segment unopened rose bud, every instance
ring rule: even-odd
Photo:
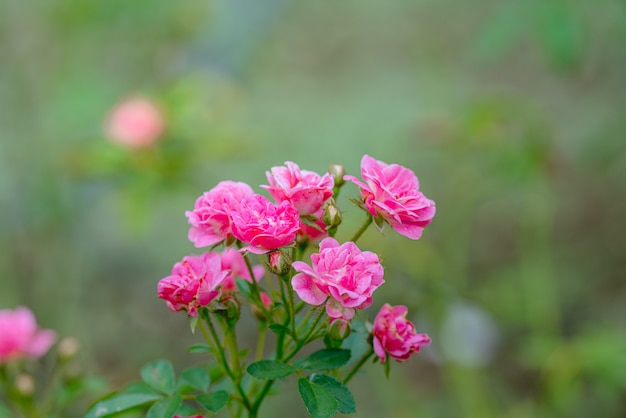
[[[266,309],[269,313],[273,307],[274,302],[266,293],[262,292],[260,293],[261,301]],[[262,321],[266,321],[267,317],[261,308],[254,304],[252,304],[251,307],[252,314],[258,319]]]
[[[328,335],[330,339],[337,341],[342,341],[350,335],[351,331],[351,325],[349,321],[341,318],[333,321],[330,325],[328,331]]]
[[[57,350],[59,358],[63,360],[67,360],[75,356],[78,351],[80,347],[78,340],[74,338],[70,337],[66,337],[61,340],[58,345]]]
[[[241,310],[240,305],[236,298],[232,296],[227,296],[222,299],[219,304],[219,308],[216,312],[224,317],[232,327],[239,319]]]
[[[271,252],[267,254],[267,264],[270,270],[274,273],[278,275],[282,275],[286,274],[290,271],[292,262],[291,256],[286,252],[280,249]]]
[[[35,389],[35,384],[33,378],[27,374],[23,373],[16,376],[15,382],[15,387],[21,394],[25,396],[29,396],[33,394]]]
[[[328,171],[330,175],[334,178],[334,186],[337,188],[341,187],[345,182],[343,178],[346,173],[344,168],[343,165],[335,164],[331,164]]]
[[[332,202],[325,208],[322,218],[323,222],[330,228],[334,228],[340,225],[342,221],[342,217],[341,212],[334,202],[330,201]]]

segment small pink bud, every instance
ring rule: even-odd
[[[270,296],[263,292],[260,293],[261,301],[268,312],[272,310],[274,303]],[[267,317],[261,308],[254,304],[252,304],[251,307],[252,314],[260,321],[266,321]]]
[[[292,261],[291,257],[288,253],[283,250],[278,249],[267,254],[267,264],[270,270],[274,273],[278,275],[282,275],[287,274],[290,270]]]
[[[328,335],[330,339],[337,341],[342,341],[350,335],[351,331],[351,326],[350,321],[341,318],[333,320],[331,323],[328,330]]]
[[[328,171],[329,173],[333,178],[335,187],[338,188],[342,186],[345,182],[344,177],[345,173],[345,169],[343,165],[335,164],[331,164]]]
[[[331,203],[325,208],[322,219],[324,223],[330,228],[335,228],[340,225],[342,221],[342,217],[341,212],[334,202],[335,201],[331,201]]]

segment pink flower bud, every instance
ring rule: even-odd
[[[333,178],[335,187],[341,187],[345,182],[344,178],[345,174],[345,169],[343,165],[336,164],[332,164],[329,168],[329,173]]]
[[[288,253],[283,250],[278,249],[267,254],[267,264],[272,272],[278,275],[283,275],[289,272],[291,268],[292,261],[291,257]]]
[[[105,124],[105,131],[109,139],[116,143],[133,148],[142,148],[152,145],[159,137],[163,132],[165,123],[161,111],[148,99],[141,97],[131,97],[118,104],[112,111],[108,117]]]
[[[341,224],[342,220],[342,216],[341,212],[334,202],[332,202],[325,208],[322,219],[325,225],[326,225],[330,228],[335,228]]]
[[[430,338],[425,334],[416,334],[414,324],[406,319],[407,312],[407,308],[401,305],[395,306],[385,304],[376,316],[373,327],[373,347],[376,354],[382,362],[386,361],[387,355],[398,361],[405,361],[414,353],[419,352],[423,347],[428,346],[431,342]]]
[[[350,335],[351,331],[351,326],[350,321],[340,318],[338,319],[333,319],[329,326],[328,333],[329,338],[336,341],[342,341]]]
[[[260,295],[262,304],[269,313],[272,310],[274,303],[270,296],[263,292],[261,292]],[[256,305],[252,303],[251,308],[252,314],[261,321],[265,321],[268,319],[262,309],[261,309]]]

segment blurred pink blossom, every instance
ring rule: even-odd
[[[301,170],[298,165],[292,162],[285,162],[285,166],[272,167],[271,172],[265,172],[270,186],[262,185],[277,202],[289,201],[294,205],[301,215],[310,215],[320,210],[325,202],[333,196],[333,192],[334,182],[333,177],[328,174],[321,176],[317,173],[305,170]]]
[[[241,253],[234,249],[229,248],[221,253],[221,266],[224,271],[229,271],[222,283],[222,293],[231,293],[237,290],[237,287],[235,277],[239,277],[249,282],[253,282],[243,255]],[[264,276],[265,268],[261,265],[252,266],[255,280],[258,281]]]
[[[365,184],[353,176],[344,176],[345,180],[352,181],[360,187],[366,211],[375,217],[380,217],[390,225],[397,232],[409,238],[416,240],[420,238],[423,230],[432,220],[435,214],[435,202],[426,198],[419,190],[419,180],[412,171],[405,167],[395,164],[388,165],[365,154],[361,162],[361,173]]]
[[[228,181],[222,181],[213,188],[198,198],[195,203],[193,211],[186,211],[185,214],[191,227],[188,234],[188,238],[197,248],[209,246],[220,242],[232,236],[231,221],[231,213],[239,210],[242,199],[255,195],[252,189],[247,183]]]
[[[20,306],[13,310],[0,310],[0,363],[6,362],[24,357],[30,357],[37,358],[43,356],[49,349],[56,339],[56,335],[54,331],[47,329],[38,329],[34,315],[28,308]]]
[[[245,250],[257,254],[262,254],[278,248],[286,246],[294,242],[300,225],[299,212],[288,200],[276,205],[263,196],[255,195],[243,200],[239,210],[231,214],[233,235],[243,242],[251,245]]]
[[[157,288],[159,298],[166,300],[168,307],[173,311],[186,310],[190,316],[197,316],[197,308],[206,306],[220,294],[219,286],[230,272],[222,270],[220,255],[212,252],[208,252],[200,256],[185,256],[182,261],[175,264],[170,275],[160,280]]]
[[[392,358],[398,361],[405,361],[414,353],[419,352],[421,348],[428,346],[431,342],[430,338],[425,334],[416,334],[414,324],[406,319],[406,317],[408,311],[406,307],[401,305],[395,306],[385,304],[376,316],[373,327],[373,347],[376,355],[380,358],[382,362],[386,361],[387,354]]]
[[[148,99],[140,96],[135,96],[127,99],[118,104],[111,112],[106,119],[104,128],[106,134],[110,140],[116,143],[133,148],[142,148],[152,145],[159,137],[163,133],[165,126],[165,121],[163,115],[156,105]]]
[[[327,238],[320,242],[319,254],[311,254],[312,266],[300,261],[293,262],[293,267],[298,273],[292,278],[292,285],[301,300],[312,305],[320,305],[330,296],[326,309],[327,314],[333,318],[340,318],[351,319],[354,314],[354,309],[364,309],[372,304],[372,294],[383,282],[384,270],[377,255],[368,251],[362,251],[352,242],[347,242],[341,245],[333,238]]]

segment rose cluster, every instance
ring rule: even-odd
[[[333,236],[342,215],[335,202],[340,187],[348,180],[360,187],[361,197],[357,204],[366,211],[369,223],[374,223],[381,229],[386,222],[393,230],[411,239],[420,239],[423,230],[435,216],[435,203],[420,192],[418,179],[410,169],[396,164],[387,164],[366,155],[361,160],[361,179],[344,174],[341,167],[333,166],[332,173],[319,174],[302,169],[294,162],[286,162],[284,166],[274,167],[266,173],[268,184],[260,186],[267,191],[273,200],[254,192],[249,185],[241,182],[223,181],[197,199],[193,209],[185,213],[190,225],[188,237],[196,248],[211,247],[208,252],[198,256],[190,255],[175,264],[170,275],[158,283],[158,296],[166,301],[172,311],[184,311],[193,318],[201,309],[215,303],[222,305],[237,292],[236,277],[247,281],[257,293],[250,301],[256,311],[262,310],[271,321],[273,300],[281,300],[276,291],[262,289],[258,282],[264,275],[265,266],[250,264],[249,253],[265,256],[266,267],[281,278],[305,304],[324,307],[329,325],[338,320],[348,322],[355,316],[355,310],[364,310],[372,304],[374,291],[384,283],[384,269],[376,253],[359,249],[355,242],[360,233],[351,241],[340,243]],[[406,319],[407,307],[385,304],[374,320],[372,335],[374,353],[384,362],[390,357],[401,362],[431,342],[426,335],[417,333],[413,324]],[[310,256],[310,264],[298,259],[310,244],[318,246]],[[220,252],[214,251],[221,243],[224,249]]]

